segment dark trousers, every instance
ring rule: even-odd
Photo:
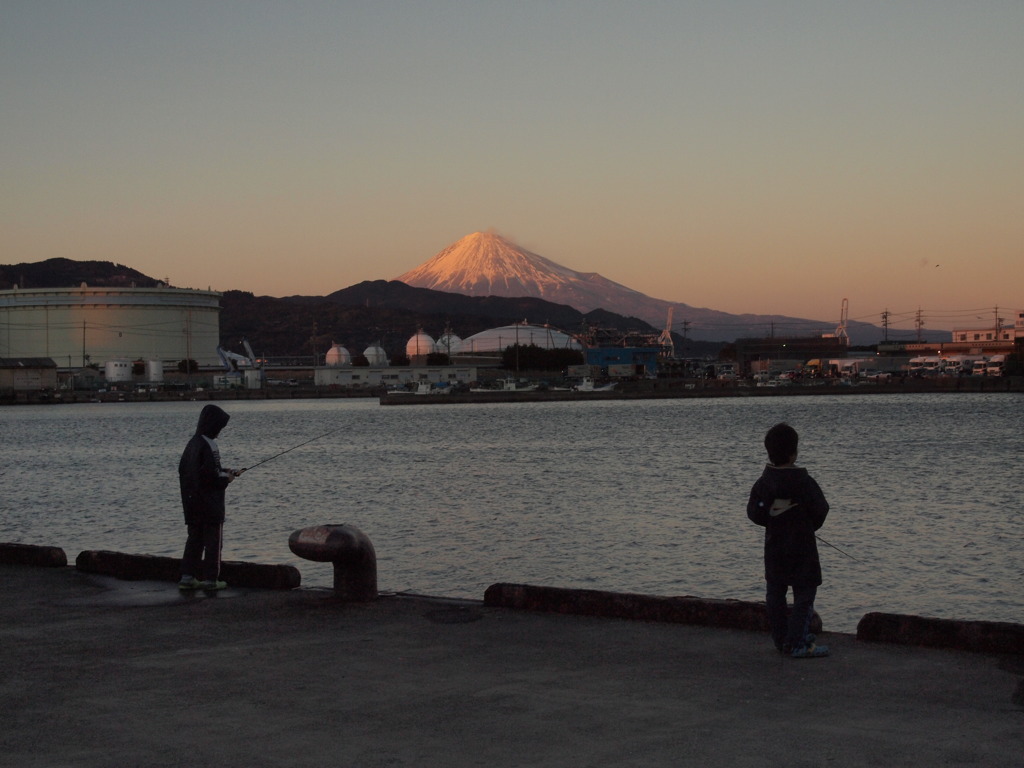
[[[771,635],[776,646],[780,651],[795,649],[805,645],[805,639],[809,632],[817,586],[793,586],[793,606],[790,612],[787,606],[787,593],[789,586],[784,583],[769,581],[767,585],[766,604]]]
[[[191,524],[187,526],[188,533],[182,560],[182,575],[189,575],[209,581],[216,581],[220,573],[221,560],[223,523],[205,523],[201,524]]]

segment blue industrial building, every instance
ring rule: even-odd
[[[605,375],[622,377],[626,375],[645,376],[657,376],[658,361],[662,351],[660,347],[592,347],[585,350],[586,365],[599,366]],[[626,368],[632,368],[631,372],[627,373]]]

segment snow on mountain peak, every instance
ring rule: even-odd
[[[730,340],[745,336],[759,336],[772,321],[786,321],[792,328],[805,325],[816,334],[823,325],[818,322],[773,315],[734,315],[711,309],[693,307],[683,303],[653,298],[594,273],[577,272],[522,248],[493,231],[472,233],[452,244],[427,261],[395,279],[411,286],[473,296],[532,297],[570,306],[584,313],[599,309],[638,318],[657,328],[663,327],[672,316],[668,310],[673,309],[678,326],[681,318],[689,327],[690,337],[706,340]]]
[[[473,296],[534,297],[571,305],[585,312],[602,306],[603,295],[597,295],[587,286],[596,280],[605,281],[599,275],[579,273],[520,247],[494,232],[475,232],[460,239],[418,267],[403,274],[395,279],[412,286]],[[630,290],[606,280],[620,290]]]

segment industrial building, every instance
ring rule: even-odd
[[[19,391],[37,391],[51,389],[55,389],[57,385],[57,366],[51,358],[12,358],[0,357],[0,392]]]
[[[735,343],[737,372],[742,376],[760,372],[776,372],[800,367],[810,359],[835,359],[848,357],[848,346],[843,336],[827,336],[825,337],[792,337],[746,338],[737,339]]]
[[[314,384],[319,387],[354,388],[372,388],[385,387],[391,389],[402,389],[412,384],[429,383],[435,386],[452,386],[469,383],[477,380],[477,366],[427,366],[423,365],[372,367],[347,365],[318,368],[314,371]]]
[[[0,291],[0,357],[49,357],[61,368],[85,367],[90,364],[102,366],[113,360],[140,360],[176,363],[190,358],[201,366],[218,364],[220,292],[166,287],[145,288],[129,287],[89,287],[84,284],[76,288],[13,289]]]

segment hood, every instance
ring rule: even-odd
[[[202,410],[199,417],[196,433],[212,439],[216,437],[229,421],[230,417],[225,411],[216,405],[208,404]]]

